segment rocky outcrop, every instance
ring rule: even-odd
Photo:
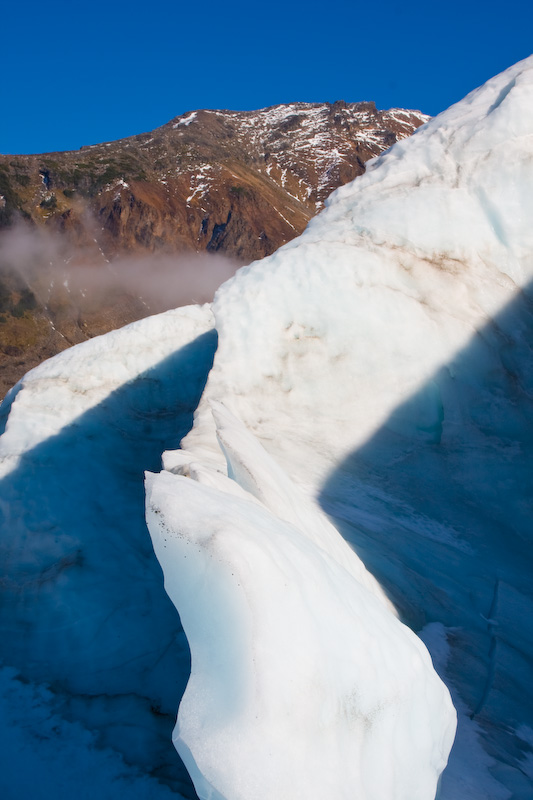
[[[416,129],[429,118],[419,112],[394,109],[380,113],[373,103],[338,103],[330,104],[294,103],[252,112],[198,111],[177,118],[153,132],[110,143],[83,147],[80,151],[29,156],[0,156],[0,191],[2,202],[0,224],[9,224],[17,213],[37,223],[78,237],[92,225],[91,234],[110,258],[120,252],[187,249],[196,250],[215,249],[230,253],[245,262],[266,255],[296,235],[323,204],[330,191],[364,172],[364,163]]]

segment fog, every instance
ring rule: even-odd
[[[72,302],[88,307],[116,302],[120,296],[127,295],[141,300],[149,314],[188,304],[209,302],[220,284],[232,276],[241,264],[227,257],[209,253],[157,253],[123,256],[108,260],[96,240],[76,244],[65,235],[31,227],[26,223],[20,222],[0,236],[0,276],[15,281],[15,288],[29,288],[41,306],[46,307],[53,293],[60,291],[68,293]]]

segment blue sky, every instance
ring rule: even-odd
[[[0,153],[28,153],[70,149],[148,131],[189,110],[200,108],[253,109],[288,101],[374,100],[379,108],[397,106],[417,108],[433,116],[494,75],[533,51],[533,2],[510,0],[504,3],[450,0],[443,4],[386,0],[375,5],[337,0],[304,3],[275,0],[265,4],[235,0],[229,3],[120,0],[73,3],[60,0],[23,3],[5,0],[0,19],[3,30],[2,49]]]

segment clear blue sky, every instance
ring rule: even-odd
[[[0,17],[2,31],[0,95],[1,102],[0,153],[27,153],[69,149],[149,131],[181,113],[198,108],[253,109],[288,101],[374,100],[379,108],[397,106],[417,108],[433,116],[474,88],[533,51],[533,1],[517,0],[476,2],[451,0],[445,3],[384,1],[375,4],[326,0],[320,2],[220,2],[115,0],[87,2],[5,0]]]

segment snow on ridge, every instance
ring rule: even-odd
[[[390,146],[389,125],[395,129],[397,138],[408,135],[412,132],[414,123],[427,118],[419,112],[413,112],[411,116],[395,117],[393,113],[376,111],[374,105],[366,103],[340,104],[337,112],[332,104],[324,103],[301,103],[295,102],[252,111],[207,110],[190,113],[173,124],[174,129],[185,126],[196,120],[198,114],[217,118],[219,122],[231,129],[231,134],[237,138],[252,157],[263,159],[269,153],[264,170],[276,183],[285,170],[289,170],[297,180],[308,173],[307,177],[316,185],[315,176],[320,179],[319,191],[324,199],[338,179],[333,184],[329,181],[327,171],[331,164],[331,150],[346,152],[346,158],[350,161],[358,147],[363,148],[365,161],[369,151],[377,155]],[[347,138],[346,131],[336,131],[332,121],[332,114],[335,109],[336,123],[341,120],[353,126],[352,135]],[[306,192],[300,196],[298,192],[294,196],[299,202],[308,200]],[[188,203],[200,193],[192,191]],[[175,174],[182,174],[183,168],[178,166]]]
[[[188,127],[197,117],[197,111],[191,112],[181,118],[178,122],[173,124],[172,128],[177,128],[183,126]]]
[[[418,119],[424,123],[428,122],[432,117],[418,110],[413,110],[400,108],[396,108],[391,108],[383,112],[385,114],[394,118],[399,117],[414,117]]]
[[[288,168],[297,173],[301,173],[302,159],[315,171],[319,179],[318,192],[326,195],[331,183],[331,170],[336,159],[331,153],[348,158],[352,150],[358,146],[365,147],[378,154],[389,147],[390,143],[384,135],[388,119],[401,127],[396,136],[402,138],[413,132],[413,120],[425,121],[428,117],[417,112],[408,117],[397,118],[390,112],[370,112],[364,103],[339,108],[341,116],[358,126],[348,141],[344,133],[337,133],[331,124],[332,105],[326,104],[313,104],[297,103],[286,106],[276,106],[256,112],[242,112],[234,117],[237,122],[237,135],[252,136],[252,142],[257,149],[270,152],[270,163],[267,167],[267,174],[271,175],[272,163],[277,164],[283,176],[283,170]],[[288,136],[290,140],[290,148],[278,146],[277,129],[284,129],[283,143]],[[298,153],[298,162],[292,158],[292,153]]]

